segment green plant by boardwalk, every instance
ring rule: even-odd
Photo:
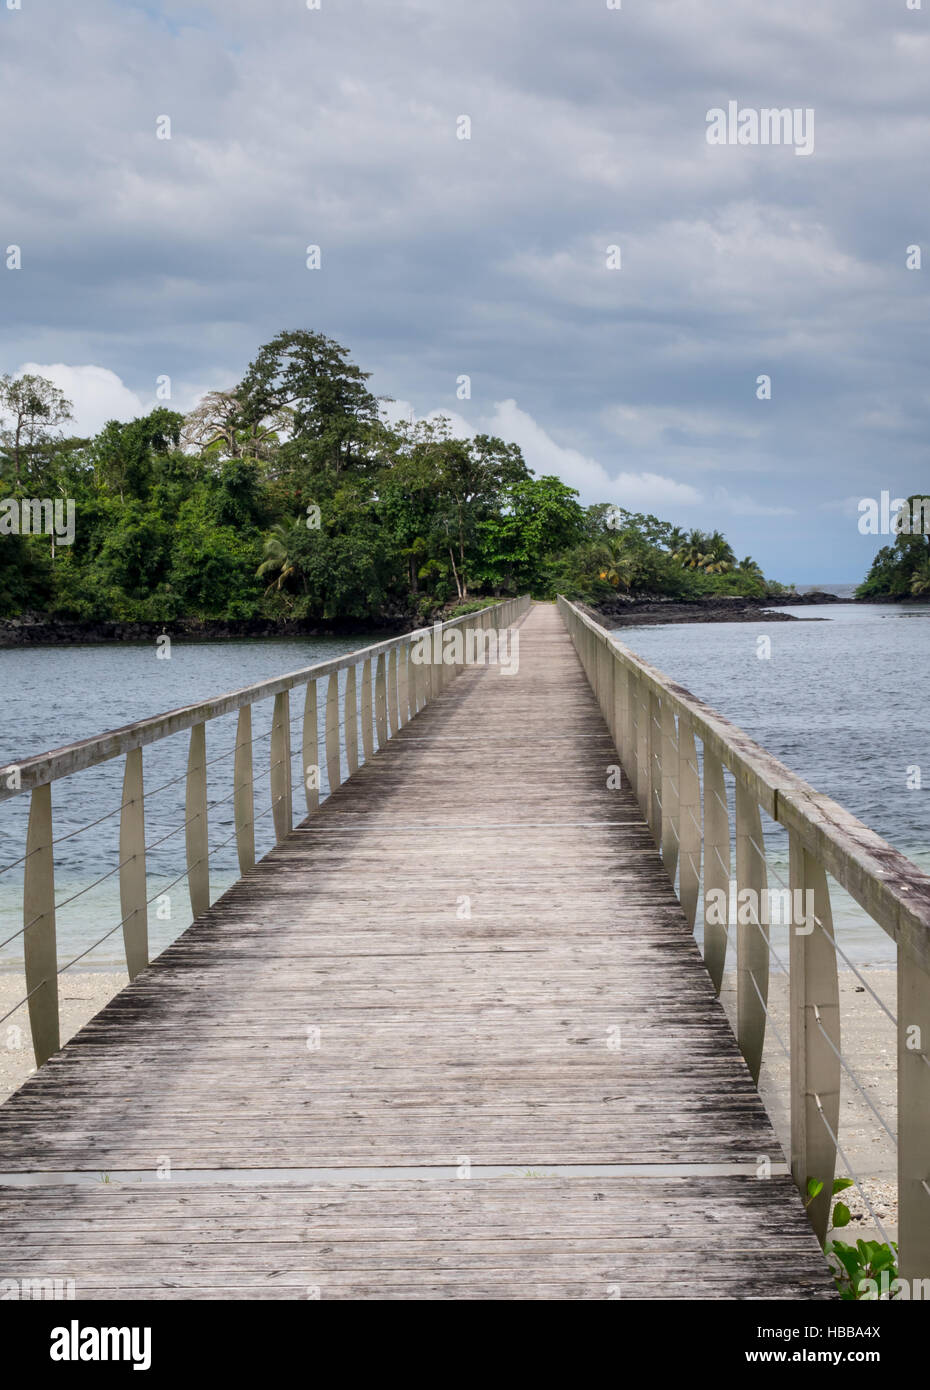
[[[896,1243],[887,1244],[859,1239],[854,1247],[840,1240],[828,1241],[824,1248],[834,1270],[834,1277],[842,1299],[848,1301],[875,1298],[882,1287],[888,1288],[898,1279]],[[842,1229],[850,1223],[851,1214],[847,1204],[837,1201],[833,1208],[830,1230]],[[806,1208],[823,1191],[823,1181],[812,1178],[808,1180]],[[834,1196],[854,1185],[852,1178],[841,1178],[834,1179],[831,1192]]]
[[[582,508],[573,489],[554,476],[534,477],[516,445],[486,434],[459,440],[443,419],[390,425],[363,372],[339,344],[316,332],[283,332],[260,349],[237,386],[207,394],[186,417],[163,406],[131,422],[109,421],[93,439],[62,434],[72,409],[56,387],[40,378],[0,379],[0,495],[75,499],[77,523],[73,544],[55,549],[45,535],[11,534],[0,537],[0,619],[38,613],[61,621],[167,623],[183,619],[226,622],[384,619],[428,622],[440,611],[525,592],[548,599],[557,592],[595,604],[622,593],[691,598],[720,594],[762,597],[776,591],[750,558],[738,563],[721,532],[684,531],[667,522],[605,503]]]

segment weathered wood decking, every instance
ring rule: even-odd
[[[789,1176],[755,1177],[757,1162],[785,1162],[632,794],[606,786],[616,753],[556,609],[538,606],[522,625],[519,676],[469,669],[113,1001],[0,1109],[0,1174],[41,1174],[41,1187],[0,1186],[0,1277],[73,1279],[78,1298],[572,1298],[831,1297],[832,1283]]]

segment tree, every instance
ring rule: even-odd
[[[479,523],[491,515],[509,488],[530,477],[519,447],[492,436],[478,435],[469,440],[454,438],[448,418],[441,417],[433,421],[419,421],[415,425],[398,427],[403,446],[412,459],[422,461],[434,472],[436,495],[435,529],[441,537],[442,551],[448,560],[459,599],[468,597],[471,570]]]
[[[930,558],[924,558],[916,567],[911,578],[910,591],[913,596],[922,596],[930,593]]]
[[[702,571],[708,574],[722,574],[732,569],[735,562],[735,554],[724,536],[718,531],[709,534],[698,529],[692,529],[685,540],[674,553],[674,558],[689,569]]]
[[[275,523],[265,539],[263,549],[264,557],[256,572],[258,577],[267,578],[273,575],[265,594],[275,590],[280,593],[285,588],[300,584],[306,593],[306,580],[295,554],[295,548],[302,539],[306,529],[306,518],[299,517],[289,524]]]
[[[21,478],[24,464],[32,459],[36,451],[56,438],[58,426],[73,418],[73,403],[48,379],[37,375],[27,374],[17,378],[6,375],[0,376],[0,442],[12,458],[17,481]]]
[[[374,484],[377,495],[377,513],[393,547],[398,553],[404,565],[410,593],[415,596],[419,594],[419,583],[434,551],[442,542],[438,521],[439,503],[436,474],[430,458],[422,453],[415,456],[399,453],[377,476]]]
[[[625,549],[622,541],[618,538],[613,538],[602,543],[597,556],[599,578],[604,579],[616,589],[629,590],[636,572],[634,557]]]
[[[280,441],[280,435],[289,429],[293,419],[292,412],[286,406],[272,412],[266,417],[245,419],[242,402],[234,390],[208,392],[185,418],[181,439],[182,446],[197,448],[203,453],[216,453],[235,459],[243,457],[265,460],[271,457]]]
[[[500,510],[478,524],[480,544],[478,563],[480,578],[496,590],[503,588],[511,592],[550,593],[551,589],[549,569],[553,555],[583,541],[585,533],[585,512],[576,500],[578,493],[555,476],[549,475],[537,479],[526,477],[506,487],[501,495]]]
[[[290,331],[281,333],[260,349],[234,394],[239,404],[239,413],[235,416],[236,428],[253,431],[287,411],[291,416],[295,440],[314,442],[313,456],[320,464],[337,472],[366,461],[365,446],[370,431],[379,424],[379,402],[364,384],[370,376],[350,361],[347,351],[332,339],[311,331]]]
[[[118,492],[122,501],[128,493],[131,497],[146,498],[155,472],[155,456],[178,448],[185,417],[166,408],[158,408],[147,415],[123,424],[109,420],[93,444],[91,453],[96,475],[105,488]]]
[[[901,598],[909,596],[920,596],[929,590],[924,587],[927,573],[930,569],[930,516],[923,496],[915,495],[908,498],[902,516],[907,517],[907,529],[898,529],[893,545],[882,547],[875,555],[867,577],[857,590],[857,597],[880,597]]]

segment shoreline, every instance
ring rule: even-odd
[[[372,615],[363,619],[315,619],[257,618],[233,620],[181,618],[166,622],[55,619],[34,612],[0,620],[0,649],[150,643],[164,634],[180,642],[254,641],[312,637],[336,637],[382,633],[388,638],[416,630],[447,617],[445,609],[428,620],[413,614]],[[592,606],[578,600],[578,607],[607,630],[615,627],[680,623],[829,621],[821,617],[801,617],[775,609],[833,604],[875,604],[926,605],[927,599],[883,596],[856,599],[818,590],[764,598],[741,596],[710,595],[692,599],[676,599],[660,596],[617,596]],[[490,605],[501,600],[490,595],[484,600]]]
[[[764,599],[741,596],[709,596],[697,599],[679,600],[664,598],[616,598],[597,605],[577,604],[585,613],[606,629],[631,626],[681,623],[830,621],[821,617],[798,618],[795,614],[773,611],[784,606],[803,607],[848,602],[831,594],[817,592],[809,595],[790,595]]]
[[[235,620],[179,619],[164,623],[119,621],[68,621],[27,616],[0,620],[0,649],[95,645],[110,645],[116,643],[151,643],[161,636],[188,643],[247,640],[278,640],[302,637],[335,637],[384,633],[386,638],[414,630],[417,625],[411,616],[377,617],[326,621],[317,619],[249,619]]]

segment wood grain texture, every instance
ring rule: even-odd
[[[354,1298],[829,1298],[833,1285],[790,1178],[525,1176],[551,1165],[785,1162],[634,795],[607,775],[618,755],[556,609],[538,605],[520,627],[519,675],[467,667],[0,1107],[0,1173],[45,1173],[54,1186],[0,1189],[0,1277],[73,1277],[79,1297],[208,1298]],[[436,1178],[350,1180],[348,1169],[434,1168]],[[462,1160],[514,1168],[515,1177],[455,1177]],[[155,1179],[167,1159],[173,1170],[220,1169],[230,1180]],[[277,1186],[243,1170],[295,1169],[294,1183]],[[342,1169],[345,1181],[312,1182],[295,1170]],[[130,1170],[139,1181],[101,1184],[94,1176]],[[86,1183],[59,1184],[52,1174],[86,1173]]]

